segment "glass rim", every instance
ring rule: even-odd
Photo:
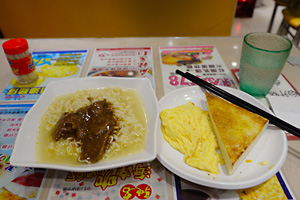
[[[251,32],[253,33],[249,33],[246,35],[245,36],[243,41],[249,46],[255,49],[267,52],[276,53],[289,52],[292,48],[293,45],[291,41],[284,37],[283,36],[271,33],[261,32]],[[248,36],[252,35],[255,34],[261,34],[270,35],[283,38],[284,39],[289,43],[289,47],[283,50],[268,50],[256,47],[247,42],[247,40],[246,40]]]

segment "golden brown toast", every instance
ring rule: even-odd
[[[251,150],[267,126],[269,121],[266,119],[258,115],[238,106],[227,101],[212,94],[205,92],[206,96],[209,113],[212,120],[217,137],[220,150],[224,160],[229,175],[232,175],[236,169],[244,159]]]

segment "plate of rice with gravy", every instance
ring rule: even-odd
[[[54,81],[49,83],[42,95],[26,115],[23,121],[18,134],[10,161],[13,166],[55,169],[82,172],[97,171],[125,166],[143,162],[150,162],[156,158],[156,132],[158,116],[158,104],[156,96],[150,81],[148,78],[142,78],[91,77]]]

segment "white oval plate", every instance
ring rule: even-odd
[[[165,167],[182,178],[197,184],[220,189],[241,189],[251,187],[259,184],[269,179],[279,171],[283,164],[286,158],[288,148],[286,136],[283,131],[275,127],[268,127],[252,150],[238,168],[232,176],[228,175],[225,165],[220,165],[219,163],[220,174],[216,175],[188,166],[184,161],[184,156],[178,151],[170,146],[164,139],[161,130],[161,122],[158,118],[157,153],[158,153],[157,158]],[[207,111],[206,98],[204,93],[199,86],[189,86],[171,92],[159,100],[159,112],[165,109],[169,109],[186,103],[189,101]],[[269,112],[267,108],[260,102],[253,97],[239,90],[226,87],[219,87],[233,94],[248,102],[253,104]],[[268,160],[269,164],[265,165],[258,164]],[[245,160],[251,160],[252,162],[246,164]]]

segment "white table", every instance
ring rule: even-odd
[[[155,76],[156,93],[159,100],[164,95],[158,50],[158,46],[200,45],[215,45],[217,48],[228,68],[238,68],[242,42],[242,37],[194,37],[188,38],[112,38],[104,39],[92,38],[70,39],[30,39],[28,40],[31,51],[56,50],[87,49],[90,50],[83,70],[81,74],[85,74],[90,61],[95,48],[110,47],[140,47],[151,46],[153,50],[155,73],[154,78]],[[299,188],[300,180],[300,155],[289,152],[286,160],[282,168],[282,171],[296,198],[300,200],[300,192]],[[0,49],[0,67],[1,71],[0,76],[0,90],[2,91],[6,86],[13,76],[2,48]],[[282,73],[299,92],[300,90],[300,81],[299,77],[300,73],[300,66],[293,66],[287,63]],[[54,174],[50,172],[46,180],[42,193],[45,197],[48,193],[51,182],[51,176]],[[298,141],[289,141],[289,146],[295,148],[300,152],[300,140]],[[300,50],[293,46],[290,56],[300,57]],[[5,40],[1,39],[0,42],[1,46]]]

